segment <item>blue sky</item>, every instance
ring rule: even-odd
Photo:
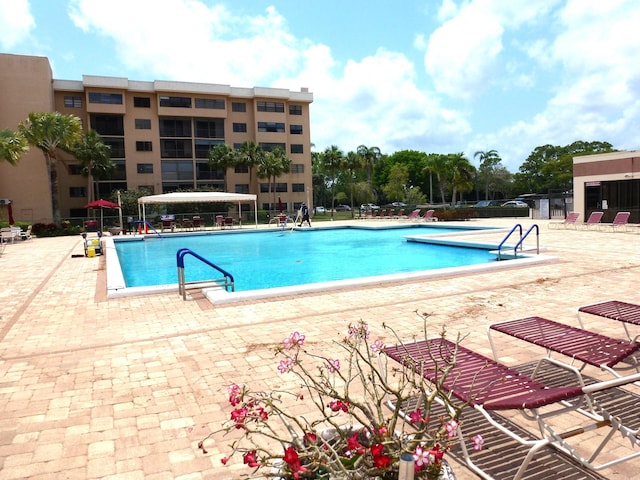
[[[311,113],[311,138],[318,151],[334,144],[346,152],[360,145],[377,146],[386,154],[408,148],[433,153],[464,152],[473,163],[475,151],[496,149],[508,169],[514,173],[535,147],[546,144],[565,145],[577,140],[610,142],[620,150],[640,149],[640,35],[636,34],[640,19],[640,3],[636,0],[329,0],[321,1],[109,0],[0,0],[0,52],[48,56],[56,79],[82,80],[82,74],[126,77],[133,81],[172,80],[227,84],[243,87],[264,86],[297,90],[306,86],[314,95]]]

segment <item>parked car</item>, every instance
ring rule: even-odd
[[[472,206],[473,208],[488,207],[501,206],[501,202],[496,200],[484,200],[478,202]]]
[[[372,203],[368,203],[366,204],[362,204],[360,207],[361,210],[378,210],[380,207]]]
[[[405,207],[406,205],[406,203],[396,201],[398,202],[393,202],[390,204],[386,206],[391,207],[397,207],[395,208],[401,207]]]
[[[351,209],[351,207],[347,205],[341,204],[342,205],[338,205],[335,207],[335,211],[350,211]]]
[[[316,206],[315,209],[315,213],[318,214],[322,214],[326,213],[326,208],[323,206]]]
[[[505,207],[529,207],[527,203],[521,201],[515,200],[511,201],[507,201],[500,206]]]

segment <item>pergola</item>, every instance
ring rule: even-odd
[[[138,198],[139,214],[143,221],[146,221],[146,205],[151,204],[196,203],[220,202],[229,203],[238,203],[238,211],[241,212],[240,203],[254,202],[254,212],[256,229],[258,226],[257,203],[257,195],[253,194],[244,194],[224,192],[174,192],[163,194],[146,196]],[[140,213],[140,206],[142,211]]]

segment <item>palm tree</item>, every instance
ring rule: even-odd
[[[445,204],[445,181],[448,171],[448,160],[447,155],[437,154],[429,154],[426,162],[425,173],[435,174],[440,192],[441,198],[441,202]],[[432,197],[429,202],[433,202]]]
[[[43,152],[49,176],[53,218],[55,224],[59,226],[61,222],[61,217],[59,203],[59,183],[57,165],[57,148],[70,153],[75,145],[80,141],[82,130],[81,120],[77,117],[72,115],[64,115],[58,112],[32,113],[19,125],[19,131],[25,138],[29,145],[35,146]]]
[[[499,156],[497,151],[492,149],[488,151],[478,151],[474,153],[474,158],[479,157],[480,161],[480,172],[484,175],[485,183],[485,200],[488,200],[488,193],[489,187],[490,177],[493,172],[495,167],[501,162],[501,158]]]
[[[22,155],[29,150],[29,146],[23,135],[18,132],[14,132],[8,129],[0,130],[0,161],[6,161],[12,165],[16,165]]]
[[[80,141],[75,145],[72,154],[80,161],[82,168],[82,175],[86,176],[88,180],[88,187],[87,191],[88,203],[91,203],[94,199],[94,179],[101,179],[106,178],[115,170],[115,166],[111,160],[110,155],[111,147],[105,144],[99,134],[95,130],[90,130],[83,135]]]
[[[455,208],[457,192],[463,192],[471,190],[473,187],[473,183],[475,168],[464,155],[463,153],[447,154],[447,169],[449,173],[452,195],[452,200],[451,205]]]
[[[270,192],[273,192],[273,205],[276,205],[276,191],[275,184],[277,177],[290,170],[292,161],[286,156],[286,152],[280,147],[275,147],[270,151],[261,156],[260,162],[258,165],[257,174],[258,178],[268,179]]]
[[[237,153],[237,160],[238,164],[247,166],[249,171],[249,186],[252,182],[252,170],[254,166],[258,165],[265,154],[265,152],[262,147],[251,141],[242,143]]]
[[[344,154],[335,144],[330,147],[327,147],[321,155],[322,157],[322,162],[325,172],[328,174],[331,185],[332,200],[331,209],[331,217],[333,220],[335,205],[335,186],[337,179],[337,173],[343,168],[344,158]]]
[[[208,159],[208,164],[211,169],[219,170],[223,171],[224,191],[227,191],[227,169],[234,166],[238,161],[239,154],[226,144],[222,143],[209,150]]]
[[[356,176],[356,172],[362,168],[363,164],[363,157],[356,153],[357,152],[349,151],[344,159],[344,167],[349,173],[349,182],[350,198],[351,214],[353,219],[354,213],[354,203],[353,186],[354,180]]]
[[[375,165],[382,157],[381,150],[377,147],[368,147],[364,145],[360,145],[357,149],[357,153],[362,157],[364,162],[367,175],[367,180],[370,184],[372,180],[373,169]]]

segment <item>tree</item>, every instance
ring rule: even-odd
[[[94,179],[103,179],[108,177],[115,170],[115,166],[111,160],[110,155],[110,146],[105,144],[99,134],[93,130],[89,130],[82,136],[80,140],[74,147],[72,152],[76,159],[80,161],[82,169],[82,175],[88,178],[87,198],[89,204],[94,200]]]
[[[372,147],[368,147],[364,145],[360,145],[357,149],[357,154],[361,156],[364,162],[367,176],[367,181],[371,184],[372,178],[373,170],[376,163],[380,160],[382,156],[381,152],[379,148],[374,146]]]
[[[344,159],[344,167],[349,173],[348,182],[350,197],[351,214],[353,218],[354,212],[354,191],[353,187],[356,176],[357,171],[361,169],[363,164],[363,158],[355,152],[349,151]]]
[[[249,183],[251,186],[252,180],[252,169],[261,162],[262,158],[265,154],[265,152],[262,147],[251,141],[242,143],[237,153],[237,158],[236,158],[238,165],[243,165],[248,167],[249,173]]]
[[[473,189],[475,172],[477,172],[475,168],[464,155],[463,153],[457,153],[447,155],[447,168],[449,176],[449,180],[451,185],[452,197],[451,206],[455,207],[457,195],[458,191],[462,193]]]
[[[226,144],[222,143],[217,145],[208,151],[208,164],[211,169],[223,171],[224,191],[227,191],[227,169],[234,166],[239,160],[239,154]]]
[[[29,145],[35,146],[42,151],[45,159],[50,181],[50,190],[54,223],[59,226],[61,222],[61,217],[59,203],[59,187],[57,149],[71,153],[74,146],[80,141],[82,130],[81,120],[77,117],[72,115],[64,115],[58,112],[30,113],[25,121],[21,122],[19,126],[19,131],[25,138]]]
[[[21,156],[29,150],[29,146],[24,136],[20,133],[8,129],[0,130],[0,161],[6,161],[10,164],[15,166],[20,159]]]
[[[273,192],[273,204],[276,205],[276,191],[275,184],[277,177],[290,170],[292,161],[286,156],[286,152],[280,147],[276,147],[260,156],[257,172],[258,178],[264,178],[268,179],[270,192]]]
[[[406,196],[405,192],[409,183],[409,179],[408,166],[401,164],[395,164],[391,167],[387,184],[383,187],[383,191],[387,199],[396,201],[400,200],[405,201]]]
[[[442,203],[446,203],[445,196],[445,179],[448,173],[448,167],[447,162],[448,160],[447,155],[439,154],[429,154],[427,157],[426,165],[424,169],[426,173],[430,175],[435,174],[438,184]],[[433,202],[432,197],[429,201]]]
[[[344,160],[344,153],[335,145],[326,148],[322,155],[321,154],[323,168],[328,176],[331,186],[332,201],[331,210],[331,217],[333,220],[335,204],[335,187],[338,172],[343,168]]]
[[[474,158],[479,157],[480,161],[480,174],[484,177],[485,185],[485,200],[489,200],[489,186],[490,180],[495,169],[500,163],[501,159],[496,150],[490,150],[488,151],[478,151],[474,153]]]

